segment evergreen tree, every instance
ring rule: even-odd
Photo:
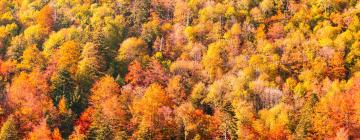
[[[15,140],[20,139],[15,121],[13,116],[10,116],[6,121],[1,128],[0,135],[0,140]]]
[[[51,82],[52,83],[51,90],[51,95],[55,106],[56,104],[56,107],[59,103],[62,97],[64,97],[66,100],[66,104],[67,108],[72,108],[72,102],[74,101],[73,97],[74,87],[75,84],[73,79],[71,76],[70,72],[69,72],[66,70],[61,70],[58,72],[52,77]],[[74,109],[76,109],[75,107]]]
[[[296,139],[306,139],[310,137],[311,137],[312,131],[312,116],[314,112],[314,107],[318,101],[317,95],[315,94],[311,94],[308,100],[303,107],[302,106],[300,120],[297,126],[295,131],[296,135]]]

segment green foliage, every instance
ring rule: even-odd
[[[304,105],[301,110],[301,114],[299,122],[296,127],[295,134],[296,132],[296,138],[298,139],[302,139],[311,138],[311,134],[313,130],[312,125],[312,121],[311,123],[313,112],[314,114],[314,107],[318,101],[316,94],[312,94],[308,99]]]
[[[8,118],[1,128],[0,135],[0,139],[3,140],[15,140],[20,138],[17,126],[16,125],[15,120],[13,116],[9,116]]]
[[[55,74],[54,75],[51,79],[51,84],[52,82],[51,89],[51,94],[54,104],[55,105],[57,106],[62,98],[64,97],[64,98],[66,102],[66,108],[70,108],[75,109],[77,108],[72,108],[72,102],[74,101],[73,97],[74,87],[74,81],[71,76],[70,72],[69,72],[65,70],[61,70]]]

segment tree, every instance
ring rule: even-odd
[[[327,74],[330,77],[334,79],[341,79],[345,78],[347,72],[345,68],[345,65],[344,60],[342,55],[338,53],[335,53],[335,54],[331,60],[329,66],[330,64],[329,68],[330,67]]]
[[[254,113],[251,105],[245,101],[239,100],[240,101],[234,100],[233,105],[234,107],[235,117],[237,120],[236,125],[237,123],[237,134],[238,138],[243,139],[253,139],[258,137],[256,132],[254,128],[252,127],[253,123],[256,119],[255,113]]]
[[[125,78],[125,82],[126,82],[133,85],[142,85],[146,84],[144,82],[145,76],[145,72],[142,68],[141,64],[136,60],[132,62],[131,62],[128,67],[128,71],[130,71],[126,74]]]
[[[148,85],[155,82],[161,84],[161,85],[165,85],[167,81],[167,75],[166,71],[160,63],[156,60],[151,60],[146,69],[145,74],[145,78],[144,82],[147,86]]]
[[[82,113],[76,122],[76,126],[73,132],[70,136],[69,139],[74,140],[85,140],[86,136],[85,133],[86,135],[88,131],[91,126],[92,120],[92,116],[94,112],[95,111],[91,108],[88,108]]]
[[[289,137],[290,137],[290,131],[288,127],[289,125],[289,108],[286,104],[281,103],[268,110],[264,109],[259,112],[259,119],[258,119],[254,122],[253,126],[256,132],[260,134],[260,138],[279,139],[285,139]]]
[[[63,140],[62,135],[61,137],[60,130],[57,128],[55,128],[52,134],[52,139],[55,140]]]
[[[185,89],[183,85],[181,80],[182,80],[180,76],[173,76],[169,81],[166,90],[168,94],[168,95],[175,104],[180,105],[181,103],[185,101],[186,97]]]
[[[283,24],[276,22],[278,23],[275,23],[270,26],[268,31],[266,35],[268,36],[266,37],[270,40],[273,40],[274,42],[274,40],[283,38],[285,35],[284,27]]]
[[[179,106],[176,110],[176,118],[179,122],[178,126],[179,125],[184,125],[181,127],[184,127],[183,134],[179,135],[185,137],[182,139],[195,139],[198,137],[205,139],[218,138],[220,137],[219,130],[220,125],[216,120],[209,115],[205,114],[202,110],[194,108],[191,104],[192,103],[184,103]]]
[[[142,24],[142,23],[146,22],[149,16],[150,16],[151,0],[134,0],[132,3],[131,14],[132,14],[131,16],[134,24],[133,29],[136,34],[136,30],[140,29]]]
[[[170,138],[174,132],[170,132],[171,128],[167,127],[165,121],[171,121],[167,120],[160,119],[161,114],[157,113],[163,108],[168,108],[169,111],[171,111],[171,102],[165,92],[164,90],[159,84],[155,83],[149,86],[146,90],[145,94],[139,100],[135,100],[132,105],[134,118],[133,118],[136,122],[137,128],[133,135],[134,138],[146,138],[144,139],[151,138],[149,139],[156,138]]]
[[[104,61],[102,54],[100,54],[99,46],[96,45],[92,43],[86,43],[83,49],[80,57],[81,59],[79,63],[78,70],[78,74],[84,76],[88,77],[95,78],[101,75],[104,70],[104,66],[102,63],[102,61]]]
[[[53,105],[48,95],[49,90],[49,86],[45,77],[39,70],[35,70],[28,74],[24,72],[21,73],[13,79],[7,95],[7,99],[9,104],[11,108],[15,110],[15,115],[20,117],[21,126],[20,130],[22,131],[27,130],[31,128],[33,124],[40,122],[42,118],[44,118],[47,112],[53,110]]]
[[[15,37],[11,40],[10,44],[7,49],[6,56],[6,57],[11,59],[14,60],[20,60],[21,57],[23,52],[25,49],[26,42],[23,41],[23,36],[17,36]]]
[[[295,132],[296,132],[296,137],[300,139],[302,139],[311,138],[311,134],[313,130],[312,122],[312,117],[314,112],[314,108],[316,104],[318,101],[316,94],[311,94],[308,100],[302,108],[300,113],[301,113],[300,119],[298,124],[297,124]]]
[[[318,137],[335,137],[338,130],[343,128],[347,130],[351,136],[357,137],[360,135],[357,130],[359,129],[359,118],[356,116],[359,111],[359,107],[356,100],[360,95],[358,91],[359,87],[358,83],[359,79],[357,78],[353,78],[348,83],[350,87],[348,90],[344,90],[345,86],[345,83],[334,82],[324,97],[320,98],[319,102],[315,108],[315,112],[313,115],[313,122],[314,130]]]
[[[45,29],[44,29],[39,25],[33,25],[29,27],[24,30],[22,41],[27,45],[33,45],[31,44],[41,45],[45,39],[46,38],[46,34],[43,33],[46,32]]]
[[[18,66],[19,68],[27,70],[31,70],[35,68],[43,69],[44,68],[46,63],[46,59],[44,57],[41,53],[36,46],[37,45],[30,45],[32,46],[28,46],[23,53],[23,56],[21,57],[22,61]]]
[[[45,120],[43,120],[40,124],[33,128],[33,130],[31,131],[26,139],[29,140],[40,140],[38,139],[47,140],[51,140],[52,138],[51,132],[47,125]]]
[[[260,8],[264,15],[269,16],[272,14],[275,7],[275,5],[274,0],[264,0],[260,3],[259,7],[260,5]]]
[[[206,88],[204,83],[200,82],[200,83],[195,84],[192,89],[190,96],[190,100],[193,104],[194,107],[197,107],[201,105],[203,101],[206,97],[206,92],[205,90]]]
[[[122,42],[118,52],[118,60],[122,62],[128,63],[136,59],[137,60],[141,60],[147,53],[147,46],[145,42],[141,39],[136,38],[132,37],[133,38],[129,38]]]
[[[57,64],[57,68],[60,70],[67,70],[73,75],[75,74],[78,68],[78,62],[80,59],[81,52],[79,44],[74,41],[67,41],[61,46],[57,52],[57,56],[55,56]]]
[[[51,79],[51,86],[50,88],[51,96],[53,100],[55,106],[59,106],[58,105],[63,96],[66,102],[65,107],[68,108],[75,109],[77,108],[73,108],[74,97],[73,92],[74,94],[75,83],[71,76],[70,72],[69,72],[65,70],[60,70],[60,71],[54,74]]]
[[[224,42],[220,41],[215,43],[210,44],[208,50],[206,54],[203,58],[202,63],[209,76],[211,80],[215,80],[217,78],[221,77],[224,71],[224,67],[226,60],[225,53],[223,49],[223,48],[226,44]]]
[[[86,107],[88,94],[90,93],[91,89],[92,86],[95,81],[96,80],[105,73],[106,68],[106,64],[102,63],[105,61],[103,54],[101,54],[99,46],[92,43],[86,43],[81,54],[80,60],[78,64],[78,70],[76,74],[76,78],[77,83],[75,89],[76,87],[76,95],[80,96],[77,101],[78,102],[76,106],[77,107],[73,106],[79,111],[76,112],[80,112],[83,110],[78,107],[81,106],[81,108]]]
[[[13,116],[9,116],[6,121],[1,128],[0,133],[0,139],[3,140],[13,140],[20,139],[18,129],[16,125],[15,120]]]
[[[92,94],[90,97],[90,102],[92,106],[92,107],[99,108],[103,111],[104,115],[112,116],[115,117],[120,115],[121,117],[122,113],[122,112],[121,108],[117,105],[118,106],[111,105],[113,104],[117,104],[119,101],[120,90],[120,86],[117,84],[113,78],[107,75],[108,76],[103,77],[98,81],[95,84],[92,89]],[[115,107],[117,108],[112,108]]]
[[[46,58],[51,58],[55,53],[57,49],[59,49],[61,45],[68,41],[74,40],[77,42],[83,38],[85,38],[80,29],[78,29],[74,27],[69,27],[71,28],[64,28],[60,30],[49,35],[48,39],[43,43],[43,48],[42,52]]]
[[[56,127],[55,128],[53,131],[52,136],[56,135],[56,137],[61,138],[63,137],[66,138],[71,134],[74,129],[74,123],[77,116],[77,114],[73,113],[73,111],[68,107],[66,99],[65,100],[64,95],[60,100],[57,106],[58,112],[52,114],[52,115],[48,120],[49,124],[52,128]],[[55,131],[57,130],[58,132]]]
[[[50,33],[50,31],[52,31],[55,21],[54,15],[54,11],[53,8],[48,5],[44,6],[40,11],[39,14],[36,19],[38,24],[45,29],[46,33]]]
[[[112,139],[127,138],[124,132],[127,118],[125,110],[125,105],[121,102],[120,87],[111,76],[105,76],[95,83],[94,87],[92,89],[92,94],[90,97],[90,107],[94,110],[94,114],[92,114],[92,118],[91,131],[92,135],[98,139]]]

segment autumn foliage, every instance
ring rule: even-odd
[[[16,140],[20,139],[39,140],[115,140],[130,139],[209,140],[213,139],[266,140],[303,140],[314,139],[337,140],[360,139],[360,0],[354,0],[0,0],[0,140]]]

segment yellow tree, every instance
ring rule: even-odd
[[[141,58],[147,54],[147,46],[145,42],[141,39],[136,38],[132,37],[127,39],[122,43],[118,52],[118,60],[126,63],[130,62],[133,60],[138,59],[136,60],[141,60]]]
[[[46,61],[44,56],[41,53],[36,46],[37,45],[30,45],[32,46],[28,46],[23,53],[22,57],[22,62],[19,64],[18,65],[19,68],[27,70],[32,70],[34,68],[39,68],[41,69],[45,67],[45,65]]]
[[[133,118],[138,126],[138,128],[132,136],[136,138],[155,139],[169,139],[173,132],[171,132],[172,128],[167,125],[175,124],[171,120],[171,117],[167,116],[163,116],[163,114],[158,112],[166,110],[171,114],[171,108],[169,108],[171,105],[169,98],[166,94],[164,89],[158,83],[154,83],[147,88],[145,93],[141,99],[135,100],[132,106],[133,113],[134,117]],[[163,117],[168,118],[170,120],[166,120],[161,119]],[[168,132],[163,132],[166,130]],[[169,123],[165,122],[169,121]]]
[[[57,63],[57,68],[60,70],[67,70],[72,74],[74,75],[76,72],[78,67],[78,63],[80,59],[81,53],[81,49],[79,45],[79,44],[74,41],[67,41],[61,46],[60,47],[54,59]]]
[[[269,109],[264,109],[260,111],[259,112],[259,119],[253,122],[253,126],[255,130],[260,136],[260,138],[272,139],[276,140],[277,139],[286,139],[290,138],[290,131],[288,127],[289,125],[289,108],[286,104],[280,103],[272,108],[268,110]]]
[[[17,128],[15,120],[13,116],[9,116],[7,119],[2,125],[0,132],[0,139],[5,140],[19,139],[19,135],[18,128]]]
[[[26,139],[27,140],[52,140],[52,137],[51,132],[49,128],[46,123],[46,120],[43,120],[39,125],[34,127],[32,131],[32,133],[31,131]]]
[[[233,104],[234,107],[235,117],[237,120],[237,134],[239,139],[249,140],[251,139],[255,139],[257,138],[257,134],[252,126],[254,121],[256,120],[256,114],[252,111],[254,111],[251,105],[245,101],[239,100],[234,100],[232,104]]]
[[[226,44],[222,41],[218,41],[209,45],[209,48],[207,52],[202,61],[202,63],[209,76],[211,80],[215,80],[217,78],[221,77],[222,73],[223,74],[225,62],[226,62],[226,57],[223,55],[226,55],[223,49]]]

